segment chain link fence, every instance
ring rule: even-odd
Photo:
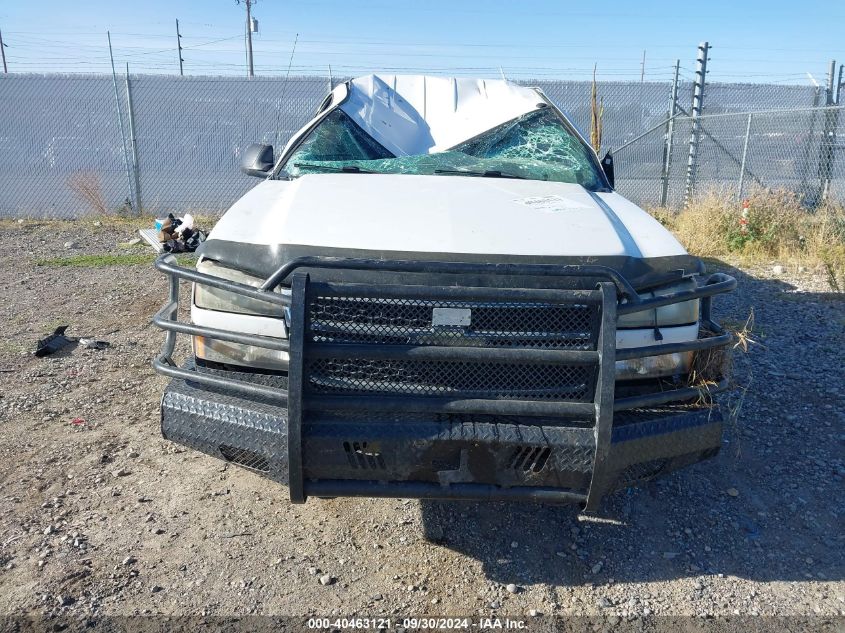
[[[693,118],[680,116],[656,126],[639,138],[617,150],[614,155],[618,191],[644,206],[664,206],[678,208],[691,196],[713,192],[740,199],[753,188],[783,189],[797,193],[808,207],[814,207],[826,198],[845,203],[845,132],[839,125],[845,123],[844,107],[820,107],[789,110],[749,112],[703,116],[699,118],[699,135],[694,164],[690,165],[690,144],[693,133]]]
[[[0,75],[0,217],[36,217],[73,218],[95,213],[109,213],[125,210],[133,203],[136,186],[134,164],[137,155],[138,187],[144,213],[155,214],[168,211],[219,214],[258,181],[239,173],[240,152],[252,142],[274,143],[277,137],[286,140],[309,119],[330,88],[326,77],[292,77],[286,82],[275,79],[263,79],[130,76],[132,102],[131,123],[125,77],[117,76],[117,89],[111,76],[56,76]],[[132,151],[133,130],[136,152]]]
[[[136,211],[135,194],[139,192],[144,214],[197,212],[218,215],[259,181],[239,173],[240,152],[251,142],[282,144],[311,117],[330,88],[327,77],[260,78],[136,76],[82,75],[40,75],[0,74],[0,217],[76,218],[94,214]],[[716,186],[736,194],[750,186],[786,187],[803,193],[810,201],[827,194],[845,199],[842,141],[838,109],[812,109],[819,104],[819,91],[811,86],[709,83],[692,186],[693,192]],[[604,103],[603,149],[614,149],[618,190],[639,204],[679,206],[688,190],[687,163],[692,120],[680,113],[669,122],[671,82],[599,82],[598,92]],[[540,87],[588,137],[590,116],[590,81],[519,81]],[[692,99],[692,83],[682,81],[678,87],[678,105],[685,114]],[[788,112],[754,112],[748,131],[748,112],[790,108]],[[127,94],[127,82],[132,90],[131,118]],[[672,140],[667,162],[667,141]]]

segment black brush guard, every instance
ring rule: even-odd
[[[711,296],[736,288],[735,279],[717,272],[695,289],[644,300],[618,272],[608,267],[396,261],[309,257],[290,261],[256,288],[178,266],[172,254],[156,259],[156,267],[170,277],[170,300],[153,319],[167,333],[161,354],[152,362],[157,372],[173,378],[162,399],[162,433],[169,439],[247,467],[289,486],[291,501],[303,503],[309,495],[524,500],[579,504],[593,512],[605,492],[650,478],[717,453],[721,439],[721,422],[712,407],[689,404],[705,401],[728,385],[725,374],[705,387],[687,387],[615,398],[615,361],[678,352],[713,350],[729,345],[733,337],[711,320]],[[181,279],[274,303],[289,318],[288,340],[232,332],[177,321]],[[288,377],[176,365],[171,357],[179,333],[289,352]],[[700,298],[702,336],[696,341],[616,350],[616,316]],[[477,286],[355,283],[331,280],[349,270],[432,276],[448,275],[495,279],[494,284]],[[581,287],[568,289],[499,287],[503,278],[526,275],[535,278],[575,278]],[[453,319],[469,314],[473,325],[431,324],[437,310]],[[272,292],[290,279],[291,295]],[[311,279],[316,270],[326,280]]]

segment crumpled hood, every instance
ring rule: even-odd
[[[460,255],[476,256],[485,255],[576,258],[586,264],[598,257],[651,258],[685,255],[685,250],[663,226],[641,209],[616,193],[591,193],[579,185],[555,182],[481,177],[347,174],[307,175],[291,181],[268,180],[258,185],[233,205],[213,229],[205,250],[216,240],[266,246],[272,250],[313,246],[315,251],[361,257],[364,250],[374,257],[389,257],[394,253],[425,258],[461,260]],[[298,255],[309,253],[307,248],[294,248]]]

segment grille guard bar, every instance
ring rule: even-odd
[[[175,255],[167,253],[157,257],[154,266],[169,277],[169,301],[153,316],[152,323],[166,332],[165,340],[160,353],[152,362],[155,371],[173,378],[189,379],[206,386],[229,389],[250,396],[263,398],[282,405],[287,405],[287,391],[178,367],[172,359],[178,333],[282,351],[290,351],[289,340],[234,332],[178,321],[179,283],[183,280],[205,285],[276,305],[282,309],[291,307],[291,296],[272,292],[299,268],[315,268],[463,274],[478,273],[509,275],[571,276],[606,279],[613,283],[621,299],[615,313],[622,315],[696,299],[701,300],[701,325],[714,336],[693,341],[616,350],[616,360],[627,360],[662,354],[698,351],[725,346],[732,342],[733,336],[712,320],[712,296],[736,289],[736,279],[723,273],[712,273],[704,284],[695,289],[654,297],[642,298],[622,275],[611,268],[595,265],[473,264],[441,262],[372,260],[329,257],[301,257],[285,264],[264,281],[260,289],[204,273],[178,265]],[[619,410],[656,405],[686,399],[699,393],[697,387],[616,400],[614,410]],[[447,287],[441,289],[444,294],[459,294],[461,288]],[[715,393],[726,388],[726,380],[708,390]],[[531,290],[525,294],[535,299],[541,294]]]
[[[153,316],[153,323],[167,333],[160,353],[153,361],[154,370],[164,375],[251,397],[286,407],[290,499],[302,503],[307,495],[334,490],[330,481],[303,482],[302,422],[305,409],[326,411],[413,412],[432,414],[511,415],[527,419],[551,416],[592,421],[595,447],[591,484],[586,494],[571,493],[551,495],[580,502],[588,510],[595,510],[607,486],[608,469],[604,466],[610,447],[614,412],[691,401],[728,388],[728,377],[706,387],[693,386],[615,399],[615,361],[672,353],[708,350],[728,346],[734,338],[711,319],[712,296],[735,289],[736,279],[722,273],[711,274],[698,288],[643,299],[620,273],[604,266],[477,264],[306,257],[288,262],[267,279],[259,289],[179,266],[171,253],[157,258],[154,266],[169,277],[169,301]],[[593,350],[416,345],[359,345],[347,343],[324,343],[307,340],[307,307],[317,294],[342,293],[345,297],[411,298],[415,300],[459,301],[540,302],[597,306],[599,318]],[[361,358],[391,361],[442,361],[580,365],[595,367],[593,388],[588,401],[521,399],[517,396],[493,397],[381,394],[377,397],[304,393],[305,347],[310,359],[353,353]],[[183,279],[274,304],[290,311],[290,332],[287,340],[195,325],[178,321],[180,283]],[[178,333],[289,352],[288,390],[236,379],[213,372],[180,368],[172,359]],[[563,276],[598,280],[594,290],[569,290],[441,286],[397,286],[361,283],[312,282],[302,269],[346,269],[416,273]],[[700,325],[709,335],[694,341],[616,350],[616,316],[696,299],[700,300]],[[290,296],[273,292],[282,282],[291,278]],[[410,482],[393,482],[395,491],[405,490]],[[355,484],[340,481],[339,486]]]
[[[290,297],[272,292],[300,268],[345,269],[376,271],[428,273],[552,276],[567,276],[601,278],[613,282],[624,301],[619,304],[616,314],[621,315],[694,299],[706,299],[714,295],[731,291],[736,288],[736,279],[723,273],[714,273],[709,276],[706,284],[694,290],[682,291],[656,297],[642,298],[630,283],[617,271],[606,266],[590,265],[509,264],[411,261],[407,260],[379,260],[327,257],[301,257],[286,263],[263,282],[259,289],[248,285],[228,280],[177,265],[174,254],[164,254],[155,259],[155,267],[167,275],[239,294],[255,299],[287,307],[292,303]]]

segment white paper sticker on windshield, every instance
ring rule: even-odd
[[[545,196],[538,196],[516,199],[513,201],[539,211],[553,211],[557,212],[579,208],[584,208],[584,205],[575,201],[556,195],[549,195]]]

